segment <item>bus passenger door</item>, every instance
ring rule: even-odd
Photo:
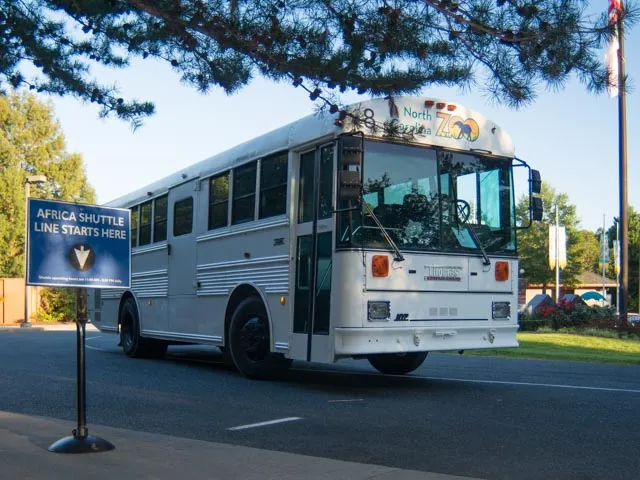
[[[199,330],[195,313],[197,287],[196,282],[196,230],[197,192],[195,188],[195,182],[191,181],[170,190],[169,197],[169,213],[171,220],[169,224],[168,243],[169,301],[169,327],[170,331],[183,334],[188,333],[194,333]]]
[[[293,330],[290,348],[290,358],[312,361],[329,362],[333,360],[333,353],[330,317],[331,278],[333,242],[333,217],[334,147],[332,143],[303,153],[299,156],[298,173],[297,207],[295,231],[295,270]]]

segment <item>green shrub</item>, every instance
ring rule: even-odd
[[[520,331],[541,331],[541,329],[556,331],[562,330],[581,331],[585,329],[598,330],[607,330],[620,331],[615,311],[612,307],[590,306],[567,302],[561,303],[557,306],[547,306],[539,309],[538,313],[531,315],[522,312],[519,317]],[[622,329],[635,334],[636,327],[630,326]],[[637,331],[640,332],[640,326]]]
[[[40,307],[36,313],[35,317],[37,321],[46,322],[57,322],[74,321],[76,304],[75,290],[66,288],[47,288],[42,290],[41,294]]]
[[[524,313],[519,313],[519,319],[520,331],[526,331],[533,332],[537,331],[541,328],[547,328],[551,326],[550,320],[546,317],[542,317],[531,315]]]

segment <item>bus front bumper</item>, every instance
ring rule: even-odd
[[[500,325],[494,325],[480,326],[432,326],[420,327],[416,326],[396,327],[344,328],[336,327],[334,333],[336,357],[357,356],[384,353],[399,353],[433,351],[441,351],[502,348],[519,347],[516,335],[518,324]]]

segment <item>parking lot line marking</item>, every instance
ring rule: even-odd
[[[329,400],[328,403],[339,403],[358,402],[363,401],[363,399],[337,399],[335,400]]]
[[[303,419],[300,417],[288,417],[284,418],[278,419],[258,423],[239,426],[229,428],[226,430],[235,431],[242,430],[252,428],[266,426],[281,423],[294,421]]]
[[[416,375],[400,375],[386,374],[371,372],[358,372],[354,371],[342,372],[337,370],[315,369],[294,369],[297,371],[318,372],[336,374],[341,374],[382,377],[386,376],[399,378],[412,379],[431,380],[446,381],[464,383],[491,384],[505,385],[526,386],[572,389],[598,391],[632,393],[636,394],[640,393],[640,389],[630,389],[607,387],[600,387],[542,383],[510,381],[484,380],[455,378],[445,377],[435,377]]]

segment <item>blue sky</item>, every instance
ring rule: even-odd
[[[115,119],[100,119],[95,105],[81,103],[72,98],[50,98],[65,135],[68,151],[83,154],[89,181],[96,189],[99,203],[104,203],[185,167],[313,112],[315,106],[302,89],[257,78],[248,86],[230,97],[218,89],[204,95],[181,83],[178,75],[167,64],[141,59],[126,70],[100,72],[101,82],[117,84],[123,97],[154,101],[157,113],[134,133],[128,123]],[[547,91],[541,85],[537,101],[522,110],[514,110],[496,104],[478,90],[467,92],[449,88],[428,88],[421,95],[461,104],[483,114],[507,130],[513,139],[517,155],[542,172],[542,178],[558,191],[568,194],[571,203],[576,205],[582,228],[594,230],[602,226],[604,214],[608,226],[619,213],[618,122],[618,101],[605,95],[593,96],[576,79],[558,92]],[[626,70],[635,88],[627,94],[628,201],[636,210],[640,209],[640,33],[638,28],[626,35]],[[367,99],[352,93],[343,98],[349,102]]]

